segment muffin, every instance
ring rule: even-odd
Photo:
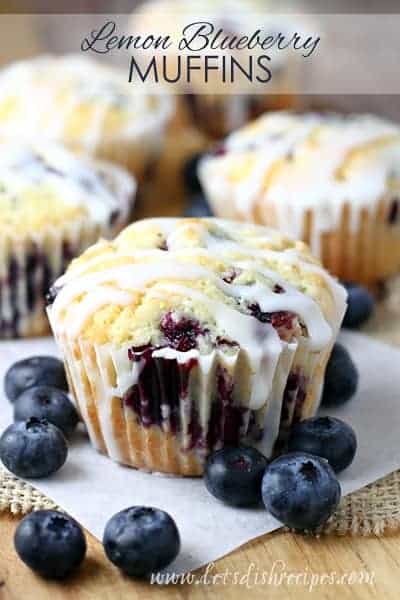
[[[232,135],[213,153],[205,157],[200,166],[200,177],[202,185],[215,214],[220,217],[249,221],[275,227],[286,234],[305,241],[328,270],[343,280],[359,282],[372,287],[400,270],[400,129],[397,125],[372,115],[301,114],[280,112],[265,115]]]
[[[71,390],[95,448],[121,463],[146,470],[183,475],[201,475],[208,453],[225,445],[254,444],[269,456],[297,421],[314,414],[318,407],[326,363],[344,314],[346,302],[345,292],[310,254],[306,246],[264,227],[214,219],[165,219],[140,220],[128,227],[112,242],[100,241],[72,262],[65,275],[56,282],[48,314],[55,337],[64,358]]]
[[[166,95],[151,95],[142,88],[138,94],[134,85],[129,84],[127,72],[92,60],[85,56],[69,55],[60,57],[42,56],[29,60],[15,63],[0,72],[0,139],[24,139],[35,140],[39,137],[61,142],[73,151],[118,163],[134,173],[140,183],[154,166],[162,147],[163,134],[172,110],[171,101]]]
[[[45,308],[45,296],[52,282],[64,272],[70,260],[103,236],[113,236],[127,223],[133,199],[135,184],[133,178],[121,168],[105,162],[79,159],[61,146],[45,143],[32,145],[12,142],[0,144],[0,338],[41,335],[49,331]]]
[[[290,108],[294,106],[299,85],[301,59],[292,51],[276,51],[274,47],[267,50],[256,49],[235,51],[209,47],[205,50],[189,52],[196,60],[207,54],[216,58],[227,61],[232,55],[247,70],[249,54],[254,62],[258,55],[268,54],[272,60],[268,65],[272,71],[272,77],[268,83],[258,83],[256,79],[251,82],[237,74],[232,84],[227,76],[222,82],[221,71],[210,70],[206,81],[204,75],[204,67],[190,73],[190,82],[185,75],[185,62],[181,63],[181,76],[177,82],[169,85],[176,92],[177,112],[175,121],[183,127],[197,129],[208,138],[220,138],[267,110]],[[272,5],[264,0],[237,0],[233,2],[225,0],[151,0],[140,7],[140,12],[132,16],[130,31],[144,35],[169,35],[174,42],[169,48],[155,54],[161,68],[166,55],[168,62],[167,75],[173,79],[178,71],[177,63],[184,58],[185,50],[178,48],[185,27],[191,23],[206,21],[212,23],[216,32],[220,27],[226,36],[248,36],[259,29],[266,35],[286,34],[299,29],[299,17],[295,21],[288,15],[275,15],[270,12]],[[143,57],[143,64],[149,66],[149,52],[134,51],[139,61]],[[261,70],[256,70],[260,77],[266,79],[266,73]],[[231,67],[226,66],[227,73]]]

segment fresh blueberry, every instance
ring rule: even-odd
[[[189,200],[190,204],[187,207],[185,211],[185,217],[192,217],[196,218],[214,216],[205,197],[200,193],[198,193]]]
[[[293,427],[289,440],[288,447],[288,451],[296,451],[310,453],[326,459],[329,463],[335,472],[340,472],[349,466],[353,460],[357,449],[357,440],[354,430],[347,424],[341,420],[333,417],[325,416],[327,417],[316,417],[304,420]]]
[[[328,519],[339,504],[341,493],[340,485],[333,470],[326,460],[307,453],[294,452],[282,456],[270,463],[265,472],[262,483],[262,496],[266,508],[274,517],[288,527],[299,530],[314,530]]]
[[[206,464],[204,476],[205,485],[210,493],[218,499],[230,505],[243,507],[255,505],[261,501],[261,481],[267,465],[267,459],[255,448],[241,446],[243,447],[226,447],[210,455]]]
[[[366,288],[356,284],[350,283],[344,283],[348,293],[348,305],[343,322],[343,326],[346,328],[355,329],[359,327],[372,316],[374,308],[374,298]]]
[[[35,417],[39,419],[45,419],[60,429],[67,437],[71,435],[77,426],[79,419],[77,412],[66,393],[53,387],[45,386],[38,386],[33,388],[29,388],[18,397],[14,404],[14,421],[25,421],[31,417]]]
[[[45,420],[32,417],[26,421],[22,421],[12,424],[5,430],[0,439],[0,458],[7,469],[17,476],[24,478],[41,478],[46,477],[59,470],[63,465],[67,457],[67,444],[63,434],[58,428]]]
[[[199,162],[202,156],[202,153],[196,153],[189,158],[185,163],[183,167],[183,177],[185,188],[190,194],[195,194],[201,191],[201,186],[198,175],[198,168]]]
[[[107,523],[103,538],[105,552],[110,561],[127,574],[134,577],[145,577],[163,568],[172,562],[178,554],[180,549],[180,537],[176,524],[169,514],[157,508],[138,506],[133,506],[114,515]]]
[[[64,578],[76,569],[83,561],[86,551],[86,540],[81,527],[76,521],[67,515],[54,510],[41,510],[33,512],[24,518],[17,527],[14,540],[16,552],[25,564],[40,575],[46,578]]]
[[[331,355],[326,368],[322,400],[323,406],[338,406],[343,404],[349,400],[357,391],[359,377],[358,372],[347,350],[341,345],[336,343],[333,348]]]
[[[5,376],[5,392],[10,401],[14,402],[19,395],[27,389],[40,385],[45,385],[55,387],[62,390],[67,391],[68,387],[63,363],[55,357],[47,356],[37,356],[19,361],[10,367]]]

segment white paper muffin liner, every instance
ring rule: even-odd
[[[114,235],[127,224],[133,203],[136,186],[134,179],[119,167],[104,162],[95,162],[95,166],[100,176],[104,177],[118,200],[118,210],[111,212],[107,223],[96,223],[89,218],[71,223],[66,223],[59,227],[48,227],[42,232],[33,232],[24,236],[13,236],[8,234],[0,236],[0,338],[26,337],[46,334],[50,331],[45,309],[45,298],[55,280],[64,273],[70,261],[81,253],[101,237],[109,237]]]
[[[263,407],[257,410],[249,408],[253,380],[246,351],[239,348],[232,353],[217,349],[206,355],[200,356],[197,350],[181,352],[168,348],[149,350],[153,357],[147,362],[140,359],[146,353],[136,353],[137,361],[129,360],[129,345],[118,349],[110,345],[94,345],[82,339],[72,339],[63,334],[57,340],[65,361],[70,386],[94,447],[115,461],[142,469],[184,475],[201,475],[208,454],[224,445],[244,443],[255,445],[268,456],[272,455],[278,439],[284,440],[293,423],[315,414],[319,404],[323,378],[330,347],[321,352],[310,352],[308,342],[303,338],[285,346],[278,363],[272,387]],[[179,395],[173,391],[175,385],[180,388]]]
[[[374,288],[377,284],[400,272],[400,183],[390,185],[384,194],[375,201],[355,206],[345,198],[329,208],[323,207],[281,206],[260,196],[249,214],[241,213],[233,199],[230,185],[216,174],[215,165],[211,169],[206,158],[200,168],[200,177],[213,213],[219,217],[260,224],[275,228],[307,243],[314,255],[318,257],[328,271],[343,281],[358,282]]]

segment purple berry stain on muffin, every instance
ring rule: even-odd
[[[289,341],[298,322],[297,315],[289,311],[263,312],[258,303],[253,303],[248,306],[249,313],[262,323],[269,323],[275,329],[282,340]]]
[[[204,336],[208,331],[207,329],[202,327],[198,321],[185,317],[178,317],[171,312],[168,312],[162,319],[160,325],[160,329],[167,341],[169,346],[179,351],[184,352],[196,348],[198,339],[200,336]]]
[[[185,353],[197,347],[197,338],[206,334],[208,330],[200,325],[198,321],[184,317],[178,319],[170,312],[163,317],[159,327],[168,343],[162,346],[145,345],[131,348],[127,354],[132,362],[141,362],[142,364],[137,383],[128,390],[124,397],[124,403],[132,408],[143,426],[148,427],[155,425],[171,431],[174,435],[181,430],[180,415],[180,404],[188,401],[189,379],[193,368],[198,366],[198,358],[190,357],[184,362],[162,356],[158,356],[154,353],[162,348],[169,347]],[[227,370],[219,366],[216,371],[215,384],[216,397],[211,407],[211,412],[206,434],[201,424],[198,408],[192,401],[186,410],[189,417],[187,449],[212,448],[228,444],[237,444],[244,426],[244,416],[249,412],[247,408],[234,405],[233,398],[234,381]],[[236,341],[220,338],[215,341],[218,347],[225,345],[231,348],[237,346]]]
[[[136,414],[139,422],[146,427],[156,425],[177,435],[181,430],[180,404],[188,400],[189,379],[193,368],[198,366],[198,358],[190,357],[184,362],[162,356],[153,355],[156,351],[165,348],[171,348],[183,353],[197,348],[199,338],[208,334],[209,330],[195,319],[169,311],[161,318],[160,327],[165,342],[158,346],[148,345],[133,347],[128,351],[129,360],[142,363],[137,383],[128,390],[124,397],[124,403],[132,408]],[[217,449],[227,445],[237,445],[246,429],[249,438],[258,439],[262,436],[262,429],[256,422],[255,413],[245,406],[237,406],[234,401],[234,379],[226,369],[218,365],[215,376],[215,397],[211,407],[209,420],[205,432],[201,423],[198,408],[192,401],[186,410],[189,416],[187,449]],[[291,423],[299,421],[306,395],[307,380],[300,371],[293,371],[289,376],[283,398],[280,428],[280,437],[285,436]],[[271,313],[262,312],[258,304],[254,303],[247,308],[261,323],[271,323],[282,340],[290,338],[297,323],[297,315],[288,311],[279,311]],[[239,348],[237,342],[218,335],[214,343],[215,347]],[[232,271],[223,276],[232,280],[238,275]],[[283,287],[279,286],[275,293],[284,293]]]
[[[239,443],[240,433],[244,423],[244,416],[248,411],[247,407],[234,405],[233,395],[234,387],[233,379],[225,368],[219,366],[217,370],[216,381],[217,396],[211,407],[211,413],[208,430],[207,439],[207,445],[210,449],[219,447],[230,444],[235,445]]]
[[[146,427],[157,425],[174,433],[179,430],[180,422],[179,408],[181,400],[187,397],[188,393],[189,377],[191,371],[198,363],[196,358],[189,358],[185,363],[180,363],[175,359],[153,356],[154,352],[161,349],[150,345],[131,348],[128,353],[129,359],[133,362],[144,362],[137,383],[128,390],[124,397],[124,403],[132,408],[136,414],[140,423]],[[193,426],[193,432],[197,429]]]
[[[34,312],[43,302],[43,298],[48,306],[55,300],[56,292],[51,286],[54,280],[63,273],[76,253],[70,242],[64,241],[62,245],[62,259],[60,268],[56,270],[52,267],[50,259],[38,248],[36,244],[32,244],[31,248],[24,261],[19,261],[16,256],[11,256],[8,265],[8,272],[4,287],[9,289],[11,312],[10,317],[6,319],[3,317],[0,321],[0,337],[19,337],[21,323],[19,305],[20,284],[23,277],[26,294],[26,307],[29,312]],[[4,292],[2,282],[0,282],[0,300]]]
[[[284,436],[289,429],[291,425],[299,421],[301,416],[302,410],[306,396],[307,379],[299,369],[291,372],[288,377],[284,392],[281,411],[280,432],[280,436]]]

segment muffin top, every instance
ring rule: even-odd
[[[262,199],[270,201],[285,211],[285,207],[327,207],[328,212],[334,204],[340,207],[347,200],[359,206],[376,201],[385,191],[392,181],[400,177],[400,129],[397,125],[372,115],[300,114],[285,112],[268,113],[229,136],[216,153],[205,158],[200,168],[200,174],[204,187],[212,192],[229,192],[238,211],[245,218],[251,217],[255,205]]]
[[[69,55],[63,57],[43,56],[15,63],[0,72],[0,138],[15,137],[32,139],[45,133],[47,139],[62,140],[73,149],[91,152],[100,141],[154,134],[154,130],[158,133],[161,125],[169,118],[171,107],[168,97],[149,95],[142,87],[139,94],[133,85],[128,83],[128,74],[124,71],[97,62],[85,56]]]
[[[98,225],[105,236],[115,234],[127,217],[135,189],[134,179],[121,168],[102,162],[80,159],[59,145],[44,143],[34,145],[14,142],[0,144],[0,232],[2,236],[34,238],[54,229],[59,230],[72,224],[83,225],[90,219],[91,224]]]
[[[278,356],[284,343],[298,343],[300,338],[315,352],[328,348],[340,325],[345,308],[345,291],[322,268],[302,242],[295,242],[272,230],[259,226],[214,219],[164,219],[140,220],[129,226],[113,242],[100,241],[72,262],[65,275],[58,280],[53,289],[54,302],[49,309],[50,320],[56,337],[63,336],[100,345],[110,344],[115,348],[144,348],[149,345],[176,353],[199,352],[202,356],[221,349],[228,355],[243,347],[256,362],[267,344],[270,355]]]

